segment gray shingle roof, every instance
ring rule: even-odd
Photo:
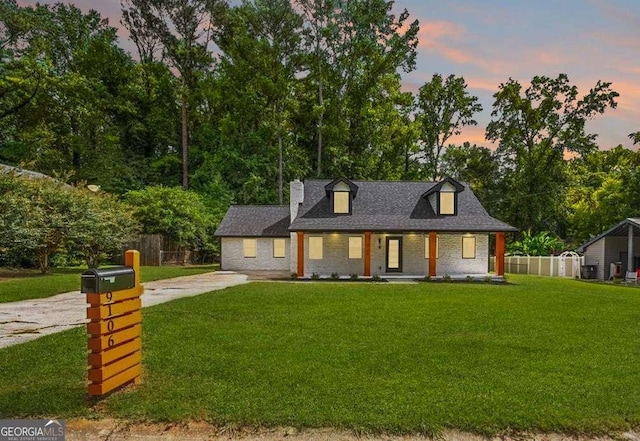
[[[290,215],[289,206],[271,205],[264,206],[231,206],[219,226],[214,235],[220,237],[289,237],[290,233],[288,229],[290,222]]]
[[[353,201],[352,214],[333,214],[324,188],[331,180],[306,180],[304,184],[304,201],[301,205],[297,216],[289,229],[293,231],[444,231],[471,232],[498,232],[517,231],[517,229],[488,215],[486,211],[466,184],[458,196],[458,214],[454,216],[442,216],[436,214],[427,199],[422,196],[438,183],[434,182],[382,181],[353,181],[359,188],[357,196]]]
[[[55,179],[50,176],[41,173],[28,170],[4,164],[0,164],[0,173],[14,173],[18,176],[23,176],[28,178],[41,179]]]

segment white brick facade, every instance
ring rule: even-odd
[[[364,248],[364,234],[330,233],[305,233],[304,260],[304,275],[309,278],[313,273],[323,276],[330,276],[333,272],[345,277],[355,273],[362,276],[364,272],[364,250],[362,259],[349,259],[348,249],[350,236],[361,236]],[[436,267],[437,275],[484,274],[488,273],[489,255],[488,249],[489,243],[488,234],[475,234],[469,235],[476,238],[475,259],[462,259],[462,234],[456,233],[444,233],[438,235],[439,256]],[[379,234],[373,233],[371,239],[371,275],[386,275],[386,237],[402,237],[402,272],[395,272],[394,275],[416,275],[423,276],[428,274],[429,259],[425,257],[425,239],[429,235],[424,233],[392,234]],[[323,237],[323,258],[319,260],[309,259],[309,236]],[[297,234],[292,232],[290,243],[291,264],[289,270],[296,273],[297,267]]]
[[[291,249],[288,238],[284,238],[285,242],[285,258],[273,258],[273,242],[274,238],[248,238],[257,240],[256,253],[256,258],[244,257],[243,238],[233,237],[223,237],[221,240],[221,269],[233,271],[264,270],[289,270],[290,267]]]

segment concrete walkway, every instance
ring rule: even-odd
[[[85,295],[75,291],[46,298],[0,304],[0,348],[6,347],[35,339],[42,336],[62,331],[87,323],[86,314],[87,305]],[[247,283],[247,275],[224,271],[214,272],[191,276],[187,276],[144,283],[145,292],[142,296],[142,306],[146,307],[155,305],[179,298],[193,296],[245,283]]]

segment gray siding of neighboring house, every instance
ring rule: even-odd
[[[597,278],[600,280],[607,280],[611,277],[610,264],[621,261],[623,269],[623,277],[626,270],[627,262],[626,255],[628,243],[628,238],[619,236],[605,236],[596,241],[588,246],[584,253],[585,259],[585,265],[597,265]],[[634,237],[634,256],[638,257],[640,254],[640,237]]]
[[[605,237],[604,252],[604,258],[606,266],[605,271],[607,278],[611,277],[609,265],[615,262],[622,262],[623,272],[622,276],[624,277],[624,273],[627,269],[627,260],[626,256],[628,245],[628,237],[612,236]],[[635,237],[633,245],[633,254],[637,257],[640,253],[640,237]],[[624,256],[620,255],[624,252]],[[636,269],[633,267],[632,271]]]
[[[291,249],[288,238],[284,238],[285,242],[285,258],[273,258],[273,238],[257,238],[256,258],[244,258],[243,237],[223,237],[221,240],[221,269],[232,271],[265,270],[290,270],[290,265]]]
[[[604,237],[592,244],[585,250],[584,257],[584,265],[597,265],[597,279],[602,280],[609,277],[609,270],[608,265],[605,264],[605,242],[608,238]]]
[[[362,259],[349,259],[348,249],[349,237],[354,236],[361,236],[364,245],[364,234],[326,233],[308,233],[303,236],[305,240],[304,255],[304,277],[309,277],[314,273],[323,276],[330,276],[333,272],[345,277],[355,273],[362,276],[364,272],[364,250]],[[371,275],[386,275],[386,237],[402,237],[403,248],[402,257],[402,272],[393,275],[416,275],[423,276],[428,274],[429,259],[425,257],[425,238],[429,234],[417,233],[406,234],[372,234],[371,245]],[[450,234],[439,234],[439,256],[437,264],[437,274],[441,276],[447,275],[470,274],[486,274],[488,270],[488,247],[489,243],[488,234],[474,234],[476,241],[476,259],[462,259],[462,234]],[[319,260],[309,259],[309,236],[321,236],[323,240],[323,258]],[[297,234],[291,233],[291,261],[290,272],[296,272],[297,266]]]

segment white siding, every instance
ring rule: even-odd
[[[284,248],[287,252],[284,258],[273,258],[273,238],[256,238],[257,242],[257,254],[255,258],[244,258],[243,239],[245,238],[223,237],[221,243],[221,269],[233,271],[260,270],[289,270],[290,266],[290,252],[289,239],[285,238],[286,243]]]

